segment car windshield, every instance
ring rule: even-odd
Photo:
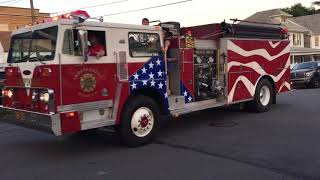
[[[315,67],[315,63],[311,62],[309,63],[304,63],[298,64],[295,66],[294,66],[293,70],[306,69],[314,69]]]
[[[58,26],[48,28],[34,31],[15,35],[12,38],[9,55],[8,62],[9,63],[31,62],[40,61],[44,61],[53,60],[55,55],[58,30]]]

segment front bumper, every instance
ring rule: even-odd
[[[307,78],[292,79],[291,80],[291,81],[294,86],[297,85],[306,85],[310,84],[312,78],[310,77],[305,77]]]
[[[61,127],[60,118],[59,114],[56,114],[50,115],[38,113],[22,110],[4,107],[0,106],[0,110],[2,109],[7,111],[15,116],[5,120],[3,121],[5,122],[28,128],[39,130],[54,134],[57,136],[61,135]]]

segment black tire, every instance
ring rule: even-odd
[[[123,109],[121,116],[121,120],[120,125],[118,130],[122,139],[123,143],[129,147],[135,147],[139,146],[144,145],[151,142],[159,128],[159,121],[160,113],[158,105],[153,99],[147,96],[139,95],[136,96],[131,98],[130,99],[126,104]],[[136,133],[138,133],[138,130],[135,131],[135,133],[133,129],[137,129],[135,128],[131,127],[131,121],[132,123],[134,113],[138,110],[144,109],[145,108],[149,110],[153,113],[153,116],[154,122],[150,132],[146,136],[140,137],[135,134]]]
[[[309,86],[309,87],[314,88],[319,88],[320,87],[320,83],[319,79],[314,78],[311,82]]]
[[[254,100],[253,100],[249,102],[248,101],[248,105],[249,111],[259,113],[261,113],[269,111],[271,107],[273,102],[274,102],[274,93],[275,93],[272,85],[270,81],[266,79],[261,79],[256,88],[256,90],[254,96]],[[263,104],[261,101],[260,95],[260,91],[261,93],[263,87],[267,87],[268,88],[270,93],[270,97],[268,103]]]

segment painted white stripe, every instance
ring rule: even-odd
[[[269,41],[270,46],[274,49],[280,45],[281,41],[274,43],[271,41]]]
[[[232,61],[227,64],[227,68],[228,72],[230,71],[231,67],[236,66],[242,66],[250,68],[257,72],[257,73],[261,75],[265,75],[267,74],[264,69],[260,66],[260,64],[254,61],[249,63],[243,63]],[[285,66],[283,67],[286,69],[290,67],[290,58],[288,58],[288,59]],[[271,75],[270,75],[275,81],[276,77],[272,75]]]
[[[290,82],[289,84],[286,80],[284,83],[283,81],[283,83],[279,89],[278,93],[282,91],[283,87],[285,87],[290,90],[291,88]]]
[[[280,57],[285,54],[289,53],[290,51],[290,44],[287,45],[279,54],[272,56],[270,55],[266,49],[259,49],[248,51],[245,50],[241,48],[235,44],[231,41],[228,41],[228,49],[238,54],[239,54],[244,57],[248,57],[256,55],[263,57],[269,61],[272,61]]]

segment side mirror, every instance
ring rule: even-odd
[[[79,45],[83,59],[85,62],[88,61],[88,32],[85,30],[79,30],[78,33],[78,37]]]

